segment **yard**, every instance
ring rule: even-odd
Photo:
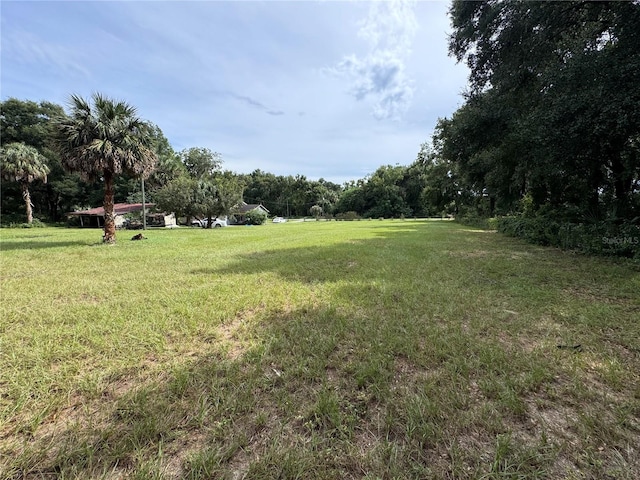
[[[531,245],[493,233],[443,221],[375,221],[290,223],[218,229],[148,230],[144,241],[130,242],[128,232],[119,232],[117,246],[102,245],[100,230],[43,228],[0,230],[0,478],[130,479],[188,479],[509,478],[639,479],[640,475],[640,267],[628,261],[587,257]]]

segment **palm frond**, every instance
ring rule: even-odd
[[[0,171],[3,178],[12,181],[31,183],[35,180],[40,179],[46,183],[48,173],[51,171],[46,163],[46,158],[40,154],[36,148],[20,142],[15,142],[3,146],[0,150]]]
[[[125,172],[132,175],[146,177],[155,169],[157,158],[154,152],[150,149],[151,135],[147,124],[137,117],[135,108],[122,101],[116,101],[94,92],[91,104],[80,96],[72,95],[70,101],[71,114],[66,118],[60,119],[58,126],[57,144],[63,159],[63,164],[68,170],[80,173],[84,179],[91,180],[98,178],[106,171],[116,174]]]

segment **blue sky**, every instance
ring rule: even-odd
[[[174,148],[207,147],[222,154],[225,168],[242,174],[258,169],[280,175],[303,175],[314,180],[321,178],[338,183],[362,178],[384,165],[408,165],[414,160],[422,142],[429,140],[438,117],[449,117],[461,104],[468,71],[447,55],[448,1],[401,1],[368,2],[346,1],[201,1],[40,2],[3,0],[0,4],[1,26],[1,99],[48,100],[66,106],[70,93],[89,97],[94,91],[135,105],[140,117],[158,124]]]

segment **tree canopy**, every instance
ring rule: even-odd
[[[489,0],[485,2],[454,1],[450,10],[453,28],[449,52],[470,67],[470,85],[465,104],[449,119],[441,121],[438,128],[440,155],[457,165],[461,176],[474,194],[488,198],[491,211],[507,212],[517,208],[518,202],[526,196],[532,199],[534,208],[547,208],[597,218],[627,218],[638,213],[638,195],[640,127],[640,5],[636,2],[537,2]]]
[[[31,198],[29,190],[29,184],[36,180],[41,180],[46,183],[47,174],[51,171],[46,163],[46,158],[40,154],[36,148],[19,142],[3,145],[0,149],[0,172],[3,178],[10,181],[16,181],[21,185],[23,197],[25,203],[27,223],[32,224],[33,218]]]

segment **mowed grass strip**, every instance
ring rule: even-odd
[[[129,232],[120,232],[117,246],[101,245],[99,230],[43,229],[0,231],[1,264],[0,357],[0,478],[264,479],[273,478],[640,478],[640,268],[631,262],[587,257],[533,246],[489,232],[442,221],[376,221],[312,222],[206,230],[200,229],[148,230],[145,241],[129,242]]]

